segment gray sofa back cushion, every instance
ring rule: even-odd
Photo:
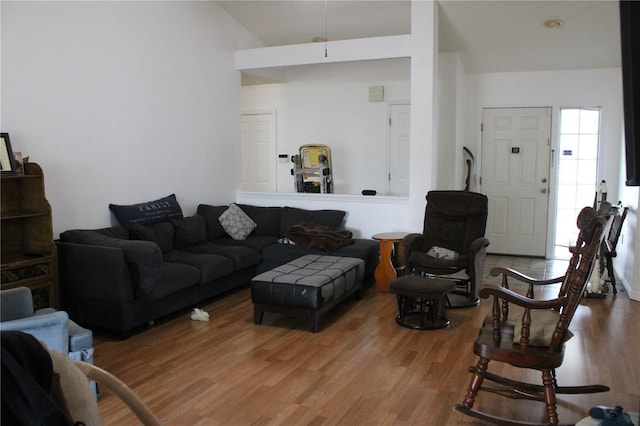
[[[283,207],[281,212],[280,231],[280,235],[284,235],[288,231],[291,226],[296,225],[302,222],[308,222],[333,227],[341,227],[345,215],[345,211],[335,210],[307,210],[290,207]]]
[[[228,209],[228,205],[220,206],[216,206],[201,204],[197,208],[197,214],[203,217],[206,223],[207,239],[210,240],[214,240],[219,238],[223,238],[228,236],[217,218]]]
[[[304,222],[309,222],[332,227],[341,227],[346,213],[339,210],[308,210],[291,207],[264,207],[239,204],[239,207],[258,225],[251,235],[264,235],[278,238],[283,236],[291,226]],[[197,214],[205,218],[208,240],[228,237],[218,220],[219,216],[227,210],[228,206],[216,206],[200,204],[197,209]]]
[[[132,236],[135,239],[153,242],[157,244],[163,253],[173,250],[174,228],[170,223],[166,222],[150,225],[133,225],[130,230]]]
[[[282,207],[266,207],[237,204],[256,224],[256,228],[253,230],[252,235],[262,235],[280,237],[281,235],[280,229],[281,215]]]
[[[172,220],[171,223],[175,229],[174,240],[176,250],[177,249],[181,249],[205,242],[207,239],[207,225],[204,217],[198,215],[193,216],[180,219]]]
[[[130,234],[128,229],[121,225],[117,225],[111,227],[96,229],[94,231],[106,236],[114,238],[123,239],[127,240],[130,239]]]

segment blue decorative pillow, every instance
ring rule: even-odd
[[[114,214],[121,225],[127,228],[131,228],[134,224],[147,225],[183,218],[183,214],[180,206],[176,199],[175,194],[153,201],[129,205],[122,205],[110,204],[109,208]]]

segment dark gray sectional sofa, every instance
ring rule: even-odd
[[[58,248],[61,300],[62,306],[74,320],[90,328],[107,331],[125,338],[138,327],[169,314],[199,306],[204,302],[237,287],[248,285],[254,276],[306,254],[326,254],[322,249],[282,243],[283,236],[292,226],[303,222],[333,227],[341,227],[346,212],[335,210],[306,210],[288,207],[263,207],[244,205],[238,205],[255,223],[256,227],[246,239],[236,240],[227,235],[218,218],[230,206],[214,206],[201,204],[195,216],[170,219],[148,225],[118,226],[93,230],[70,230],[62,233],[56,243]],[[372,278],[378,259],[378,243],[368,239],[355,239],[352,243],[339,248],[330,255],[361,258],[365,261],[365,280]]]

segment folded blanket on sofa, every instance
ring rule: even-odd
[[[325,253],[330,253],[343,246],[354,243],[352,232],[345,229],[332,227],[306,222],[302,222],[290,227],[284,236],[295,243],[306,247],[323,249]]]

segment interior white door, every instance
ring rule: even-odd
[[[547,213],[549,202],[549,177],[551,121],[551,108],[483,108],[481,187],[482,191],[489,198],[489,210],[486,237],[491,241],[487,251],[492,253],[545,257],[547,232]]]
[[[275,112],[265,112],[263,113],[246,113],[241,116],[241,141],[242,187],[244,191],[267,192],[276,192],[276,135]]]
[[[389,141],[389,148],[388,152],[389,166],[389,173],[388,178],[389,186],[388,191],[389,195],[404,196],[409,194],[409,161],[410,139],[410,105],[406,104],[390,104]]]

